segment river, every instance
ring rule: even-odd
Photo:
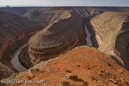
[[[23,66],[22,65],[19,60],[18,56],[23,48],[27,46],[27,43],[25,44],[20,47],[14,52],[13,57],[11,61],[12,64],[17,71],[22,72],[26,71],[27,69]]]
[[[91,40],[91,36],[92,36],[87,28],[87,26],[85,26],[85,30],[87,35],[86,39],[87,45],[88,47],[92,47],[93,45]]]

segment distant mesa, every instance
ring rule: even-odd
[[[9,8],[11,6],[8,5],[5,7]]]
[[[58,10],[56,11],[52,10],[40,11],[40,9],[38,10],[32,10],[32,11],[27,13],[24,15],[22,16],[26,17],[27,17],[27,18],[40,23],[43,24],[50,24],[57,20],[62,19],[62,20],[66,18],[67,16],[67,19],[70,15],[70,14],[68,10]]]

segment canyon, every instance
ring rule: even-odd
[[[129,23],[129,12],[126,11],[129,10],[129,7],[11,7],[9,8],[0,8],[0,66],[1,70],[0,73],[1,75],[0,80],[5,78],[10,79],[16,79],[23,80],[23,79],[36,80],[37,77],[39,81],[41,76],[44,80],[46,85],[58,85],[64,83],[69,85],[73,85],[84,84],[82,86],[93,86],[97,85],[110,86],[114,85],[127,86],[129,85],[128,75],[129,53],[129,31],[128,27]],[[66,75],[70,73],[77,78],[75,79],[77,80],[71,79]],[[56,80],[52,77],[56,72]],[[116,81],[118,83],[113,83],[112,79]],[[4,74],[5,69],[9,70]],[[87,77],[83,77],[86,75],[89,74]],[[26,86],[26,83],[21,85]],[[116,79],[111,77],[117,77]],[[82,71],[79,73],[80,69]],[[115,73],[119,75],[117,76],[115,74]],[[120,79],[123,78],[124,80]]]
[[[5,52],[5,49],[6,51],[8,47],[12,48],[11,47],[11,45],[13,45],[13,50],[10,50],[13,51],[17,48],[15,47],[18,47],[20,44],[19,43],[15,45],[12,44],[16,43],[18,41],[19,41],[24,38],[32,34],[33,34],[38,31],[42,28],[44,27],[44,26],[37,23],[36,25],[36,22],[33,22],[25,18],[18,16],[14,14],[8,13],[1,11],[0,12],[0,24],[1,22],[0,26],[1,24],[0,29],[0,59],[2,59],[3,54],[9,55],[7,54],[9,52],[11,51],[9,51]],[[4,55],[5,56],[4,58],[8,57]],[[38,29],[35,29],[36,28]]]
[[[5,65],[7,67],[5,68],[10,68],[12,72],[12,73],[16,71],[15,70],[12,65],[11,62],[12,56],[13,54],[18,48],[19,47],[27,41],[31,35],[32,35],[43,28],[46,25],[42,25],[38,23],[31,21],[26,18],[18,16],[18,15],[2,11],[0,11],[0,59],[1,65]],[[10,74],[10,73],[6,74],[4,75],[2,75],[7,77],[6,75]],[[3,71],[3,69],[0,70]]]

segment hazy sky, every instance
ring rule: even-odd
[[[13,5],[20,6],[18,5],[23,6],[128,6],[129,8],[129,0],[0,0],[0,5]]]

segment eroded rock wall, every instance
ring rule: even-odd
[[[124,62],[125,67],[129,70],[129,31],[125,32],[124,32],[118,35],[116,39],[116,48],[120,55],[120,56]]]
[[[95,32],[95,36],[97,40],[99,46],[98,49],[99,50],[103,52],[111,57],[118,62],[121,66],[125,66],[125,64],[127,69],[127,62],[126,60],[128,59],[125,55],[128,42],[129,38],[128,40],[128,35],[129,35],[127,31],[129,31],[128,21],[128,17],[129,13],[127,12],[106,12],[104,13],[93,18],[92,18],[90,22]],[[122,33],[123,33],[123,35],[119,35]]]
[[[18,15],[2,11],[0,11],[0,61],[3,63],[10,65],[10,61],[12,57],[13,53],[16,49],[18,49],[19,46],[27,42],[27,38],[28,40],[30,36],[31,35],[35,33],[45,27],[44,25],[39,24],[36,22],[34,22],[26,18],[18,16]]]
[[[85,45],[86,44],[83,38],[85,38],[85,34],[84,36],[85,32],[84,34],[84,29],[82,28],[78,35],[74,38],[66,43],[63,44],[59,46],[52,48],[45,49],[41,49],[33,50],[33,49],[29,47],[29,51],[30,57],[33,57],[37,59],[46,60],[51,58],[56,57],[63,53],[64,53],[73,48],[80,45]],[[37,53],[38,52],[40,53]]]
[[[35,33],[42,29],[42,27],[37,27],[40,29],[38,30],[39,29],[36,30],[32,29],[34,30],[31,29],[30,31],[26,32],[27,31],[18,34],[8,39],[3,43],[2,44],[0,47],[1,52],[0,53],[1,57],[0,55],[1,59],[0,59],[2,63],[8,65],[8,66],[11,65],[10,61],[11,61],[13,54],[19,47],[25,43],[27,43],[28,39]]]

